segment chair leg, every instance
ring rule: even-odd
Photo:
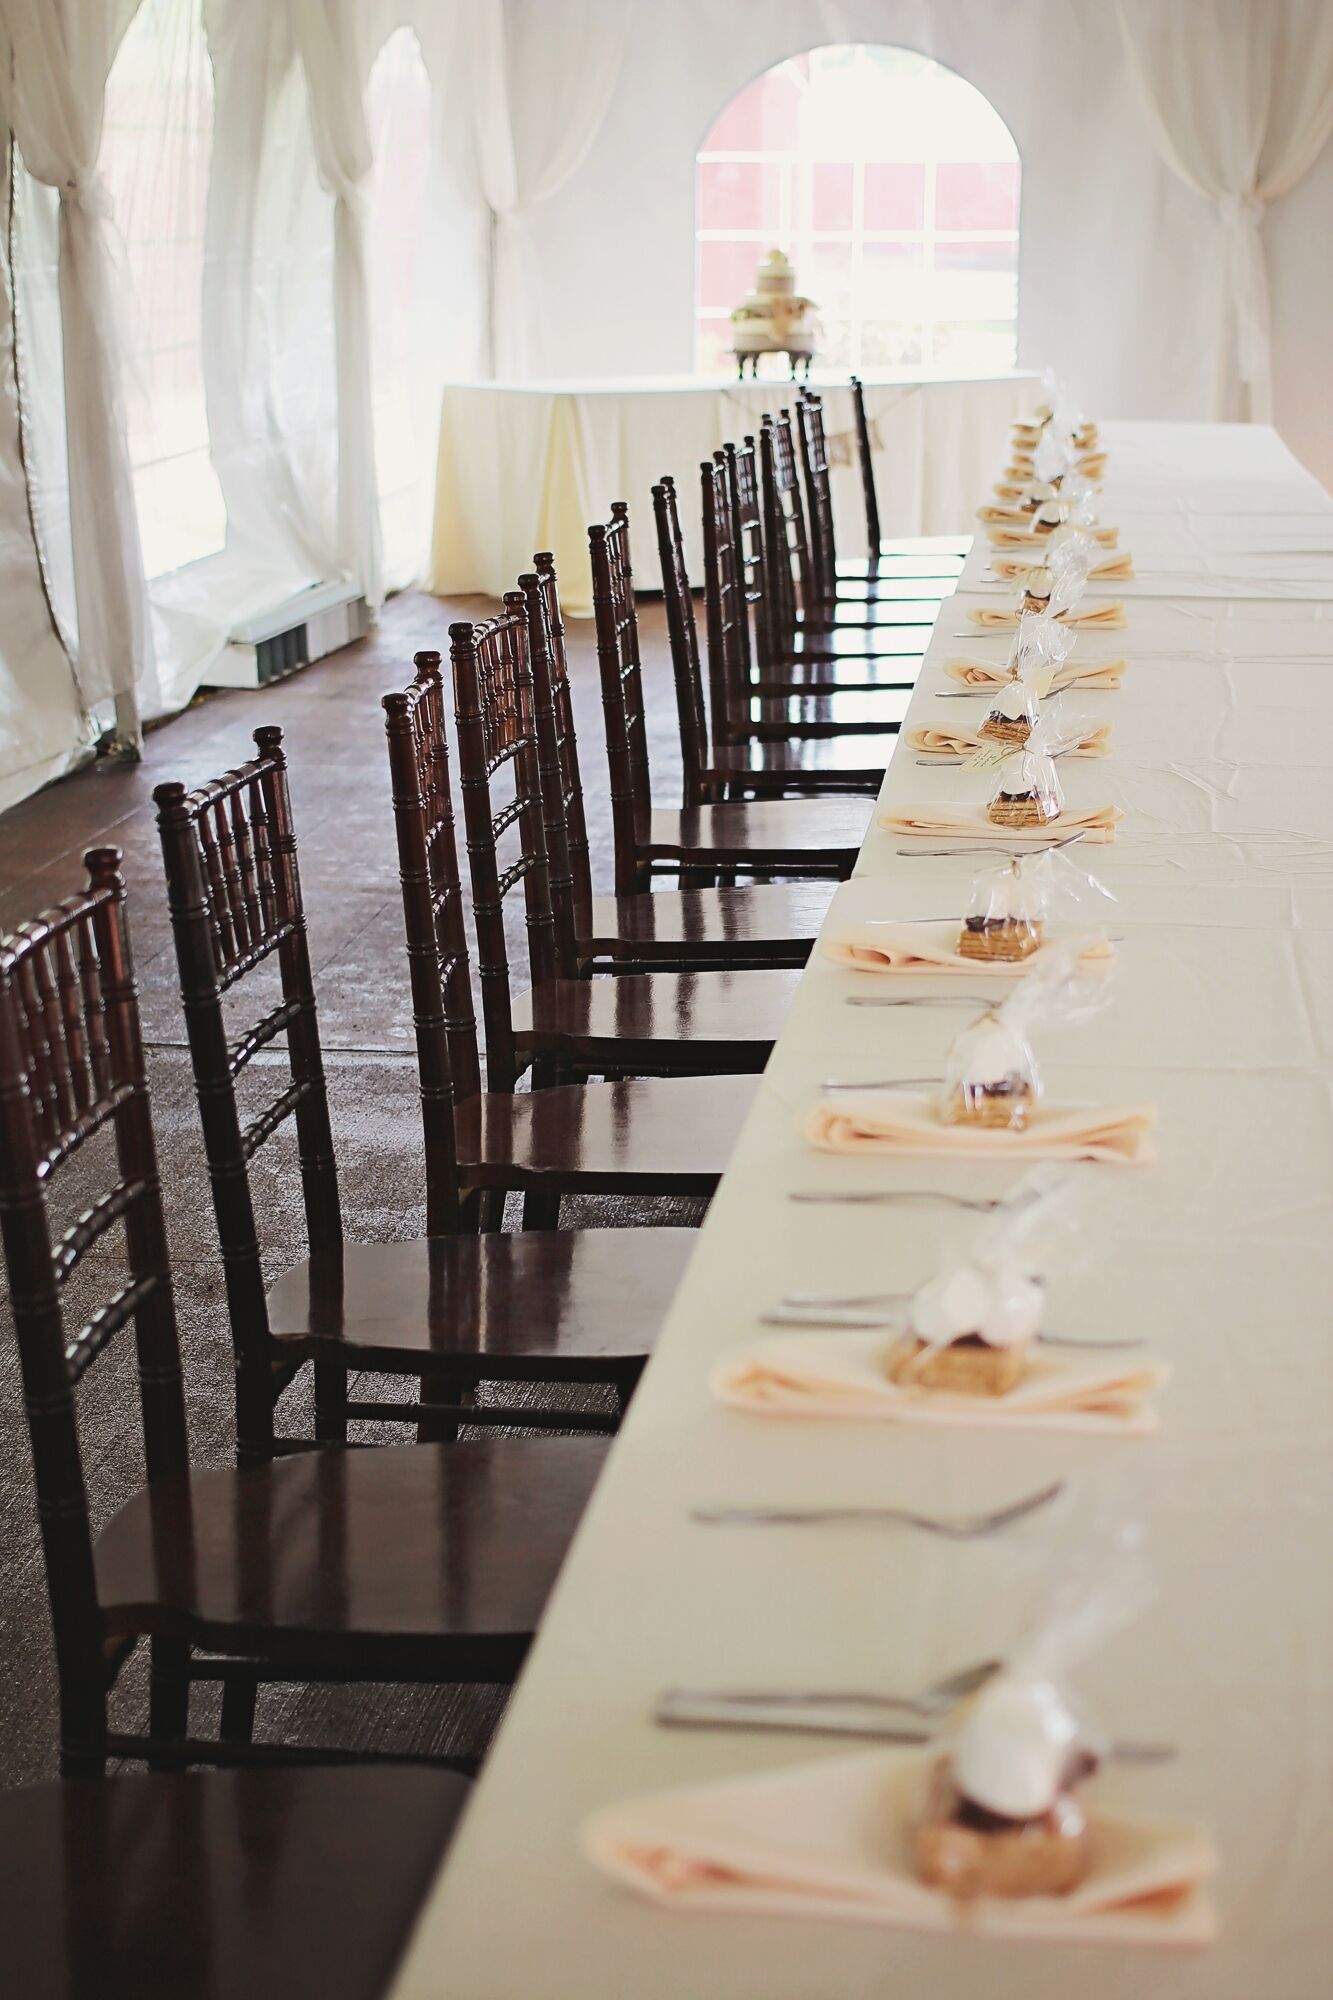
[[[252,1743],[258,1690],[258,1673],[228,1679],[224,1681],[219,1732],[220,1740],[227,1743],[246,1744]]]
[[[502,1230],[505,1199],[505,1189],[488,1189],[480,1195],[478,1230],[483,1234],[498,1233]]]
[[[524,1231],[557,1229],[559,1225],[560,1192],[531,1189],[524,1194],[522,1226]]]
[[[149,1704],[150,1736],[167,1744],[183,1740],[188,1733],[189,1703],[188,1648],[182,1641],[156,1637],[150,1641],[150,1697]],[[159,1756],[149,1756],[148,1763],[152,1770],[182,1769],[182,1759],[168,1749]]]
[[[457,1441],[459,1426],[456,1420],[433,1417],[430,1413],[431,1404],[440,1404],[446,1407],[468,1407],[475,1403],[475,1388],[458,1388],[433,1377],[419,1380],[419,1401],[421,1408],[416,1433],[418,1443],[452,1443]]]
[[[348,1386],[346,1370],[338,1364],[316,1362],[314,1366],[315,1420],[316,1440],[321,1443],[347,1443],[347,1416]]]

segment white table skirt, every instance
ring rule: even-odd
[[[1114,721],[1111,755],[1066,767],[1075,803],[1118,797],[1129,813],[1119,840],[1086,856],[1115,894],[1119,963],[1112,1013],[1041,1041],[1052,1096],[1158,1104],[1160,1160],[1141,1169],[1083,1169],[1092,1217],[1087,1264],[1054,1274],[1049,1323],[1089,1337],[1141,1330],[1172,1367],[1157,1436],[1134,1440],[742,1418],[711,1399],[707,1380],[719,1357],[756,1338],[761,1311],[785,1291],[897,1289],[923,1280],[958,1221],[947,1210],[792,1205],[791,1189],[946,1188],[996,1193],[1013,1174],[971,1162],[816,1155],[795,1130],[821,1080],[938,1070],[948,1017],[847,1007],[848,997],[888,989],[815,953],[451,1855],[424,1909],[395,2000],[865,2000],[907,1993],[929,2000],[1240,2000],[1321,1993],[1333,1951],[1333,1821],[1327,1795],[1333,1748],[1333,1107],[1333,620],[1322,605],[1141,601],[1123,633],[1079,641],[1079,653],[1118,649],[1130,662],[1121,690],[1077,697],[1080,712]],[[653,1908],[597,1875],[580,1852],[580,1828],[593,1808],[672,1784],[791,1766],[831,1753],[818,1739],[655,1729],[653,1702],[668,1685],[909,1689],[1009,1642],[1057,1526],[1048,1514],[990,1541],[944,1546],[926,1536],[861,1529],[717,1530],[689,1520],[700,1503],[897,1503],[940,1511],[988,1507],[1056,1478],[1123,1483],[1152,1502],[1156,1603],[1078,1672],[1079,1686],[1112,1732],[1174,1743],[1178,1757],[1134,1780],[1146,1814],[1208,1822],[1221,1849],[1220,1942],[1195,1956],[972,1941],[830,1921],[702,1917]],[[828,921],[959,909],[974,859],[902,859],[893,836],[874,830]],[[1294,488],[1301,477],[1271,435],[1198,430],[1194,453],[1166,430],[1158,474],[1151,427],[1106,426],[1113,462],[1165,487],[1197,467]],[[904,742],[887,772],[881,803],[978,796],[981,780],[920,765]],[[946,604],[907,724],[979,708],[938,694],[966,599]]]
[[[426,587],[442,595],[504,594],[542,548],[555,552],[564,609],[574,616],[592,612],[586,527],[608,518],[612,500],[629,502],[637,575],[645,587],[660,587],[650,487],[668,472],[677,482],[691,578],[703,584],[698,537],[700,463],[725,441],[758,430],[762,414],[794,403],[795,387],[788,382],[682,377],[617,381],[458,384],[445,389],[442,403],[432,559]],[[882,532],[887,536],[969,533],[976,496],[1001,462],[1010,422],[1036,399],[1035,378],[1017,373],[993,378],[964,379],[882,375],[865,377],[868,415],[879,441],[875,457]],[[840,555],[865,554],[864,517],[847,384],[814,378],[826,399]]]

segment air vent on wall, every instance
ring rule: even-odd
[[[262,687],[366,635],[370,624],[366,603],[353,584],[345,582],[311,586],[272,608],[238,623],[224,648],[204,678],[208,685],[227,687]]]

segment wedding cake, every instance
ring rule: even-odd
[[[747,358],[754,372],[759,354],[784,351],[791,359],[793,376],[798,358],[804,361],[807,374],[818,336],[818,313],[812,300],[798,294],[792,264],[780,249],[772,249],[757,270],[754,288],[732,314],[732,344],[743,374]]]

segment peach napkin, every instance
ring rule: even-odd
[[[970,1937],[1175,1947],[1205,1945],[1216,1937],[1216,1918],[1205,1886],[1217,1867],[1214,1847],[1206,1829],[1188,1824],[1156,1824],[1114,1809],[1112,1781],[1097,1781],[1108,1802],[1095,1810],[1095,1859],[1088,1880],[1067,1895],[1047,1898],[981,1899],[962,1905],[916,1879],[909,1838],[939,1752],[896,1747],[792,1764],[775,1770],[665,1791],[600,1810],[584,1826],[584,1852],[608,1876],[668,1908],[713,1913],[837,1917]]]
[[[1012,447],[1012,462],[1005,470],[1005,478],[1029,482],[1035,477],[1035,463],[1032,448],[1017,438]],[[1090,449],[1083,452],[1076,462],[1076,471],[1091,481],[1099,480],[1104,475],[1108,454],[1102,450]]]
[[[1040,964],[1058,945],[1046,942],[1024,960],[1010,963],[964,958],[958,951],[959,921],[915,923],[873,919],[835,929],[823,938],[823,955],[844,966],[875,973],[960,974],[982,979],[993,974],[1018,976]],[[1081,959],[1085,964],[1111,961],[1115,953],[1104,934],[1088,934]]]
[[[1024,524],[1020,518],[1014,517],[1010,524],[992,523],[988,530],[988,538],[993,548],[1020,549],[1031,551],[1035,548],[1040,549],[1054,531],[1034,531]],[[1117,545],[1119,530],[1113,527],[1085,527],[1080,530],[1102,547],[1113,548]]]
[[[1128,662],[1123,659],[1105,662],[1080,662],[1069,659],[1059,667],[1051,683],[1051,692],[1058,692],[1074,686],[1106,689],[1119,687]],[[944,670],[947,677],[979,692],[1001,688],[1015,678],[1007,664],[977,660],[956,659],[945,663]]]
[[[918,725],[904,732],[905,740],[910,748],[926,756],[950,757],[971,754],[992,739],[981,737],[979,730],[943,725]],[[1078,757],[1099,757],[1108,754],[1111,723],[1089,724],[1086,732],[1066,754]]]
[[[1111,805],[1082,810],[1067,808],[1040,827],[1018,828],[996,824],[987,817],[985,807],[974,802],[933,806],[921,804],[886,810],[878,815],[877,824],[892,834],[930,839],[988,842],[1011,849],[1041,847],[1075,833],[1082,833],[1084,843],[1103,844],[1115,841],[1117,826],[1124,814]]]
[[[824,1419],[873,1420],[988,1427],[1020,1425],[1044,1429],[1143,1435],[1158,1428],[1158,1416],[1148,1397],[1169,1378],[1166,1364],[1111,1355],[1036,1348],[1021,1383],[1003,1395],[968,1396],[897,1384],[889,1379],[886,1364],[896,1340],[878,1333],[817,1330],[763,1338],[718,1365],[710,1381],[714,1395],[725,1404],[756,1414]]]
[[[1059,621],[1074,627],[1118,630],[1125,628],[1126,620],[1123,604],[1116,602],[1105,602],[1054,614]],[[970,621],[984,629],[1001,630],[1017,628],[1020,620],[1020,611],[1014,608],[1002,607],[971,608],[967,614]]]
[[[1040,565],[1034,563],[1031,552],[1015,556],[993,556],[989,564],[990,571],[997,577],[1007,582],[1025,582]],[[1126,552],[1114,553],[1092,565],[1088,575],[1094,580],[1134,580],[1135,574],[1131,555]]]
[[[942,1123],[933,1095],[903,1091],[825,1092],[802,1119],[803,1136],[818,1149],[846,1155],[919,1155],[956,1154],[1000,1161],[1046,1158],[1136,1165],[1155,1159],[1151,1133],[1157,1110],[1151,1105],[1038,1105],[1023,1130]]]

